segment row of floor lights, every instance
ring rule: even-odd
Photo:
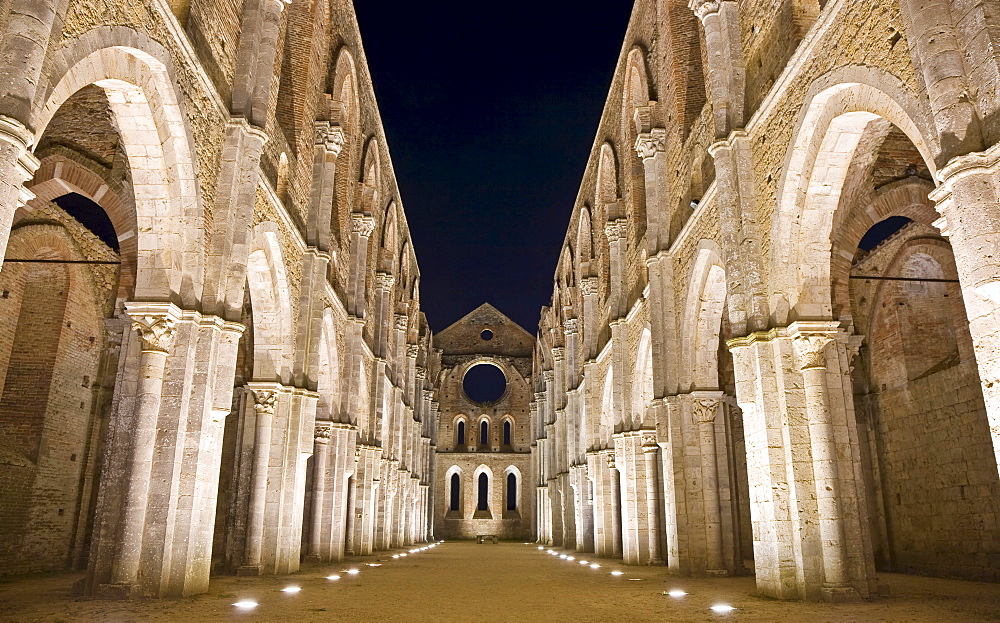
[[[248,611],[260,606],[258,602],[249,599],[245,599],[231,604],[239,610]],[[443,541],[439,541],[420,548],[411,549],[407,552],[391,556],[394,560],[401,557],[405,557],[409,554],[414,554],[425,551],[443,543]],[[279,591],[288,594],[296,594],[302,591],[301,586],[295,585],[289,585]],[[341,572],[350,576],[356,576],[360,573],[360,569],[351,567]],[[333,581],[337,581],[343,577],[339,574],[332,574],[325,577],[326,580]],[[365,563],[369,567],[380,567],[382,563]]]
[[[737,609],[731,605],[719,603],[710,607],[710,610],[718,614],[727,614]],[[573,556],[565,554],[560,554],[556,551],[551,549],[547,549],[543,546],[536,546],[539,551],[543,550],[550,555],[557,556],[561,559],[572,562],[577,559]],[[689,594],[679,588],[663,593],[677,599],[685,597]],[[577,563],[584,566],[588,565],[593,569],[601,568],[599,564],[580,559]],[[611,570],[610,575],[617,577],[625,574],[625,572],[618,570]],[[639,578],[629,578],[637,580]]]

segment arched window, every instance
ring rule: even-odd
[[[503,445],[507,446],[511,445],[511,425],[510,421],[505,421],[503,428]]]
[[[450,497],[450,511],[460,511],[460,477],[458,473],[454,473],[451,478]]]
[[[507,477],[507,497],[506,508],[509,512],[517,509],[517,479],[515,473],[509,473]]]
[[[488,477],[486,473],[480,473],[478,481],[478,498],[477,511],[488,511]]]
[[[459,421],[457,428],[457,438],[456,445],[461,446],[466,444],[465,423],[464,421]]]
[[[480,444],[484,446],[489,445],[489,425],[487,421],[483,420],[480,425]]]

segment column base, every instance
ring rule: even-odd
[[[253,565],[246,565],[238,568],[236,572],[236,576],[259,576],[263,575],[261,566]]]
[[[821,590],[824,600],[831,603],[839,603],[856,602],[861,600],[860,596],[854,588],[849,586],[823,586]]]
[[[95,595],[98,599],[111,600],[129,600],[141,597],[140,585],[132,583],[121,583],[119,584],[100,584]]]
[[[721,578],[729,577],[730,575],[729,571],[725,569],[710,569],[705,571],[706,577]]]

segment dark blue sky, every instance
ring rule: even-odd
[[[540,309],[550,298],[555,264],[608,91],[632,7],[631,0],[512,0],[500,3],[440,2],[381,2],[377,0],[355,0],[355,6],[399,187],[421,272],[421,303],[433,330],[439,331],[487,300],[533,334],[537,328]]]

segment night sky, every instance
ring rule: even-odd
[[[513,0],[497,3],[453,2],[383,2],[376,0],[355,0],[356,11],[400,192],[421,272],[421,305],[434,332],[442,330],[487,300],[530,332],[536,332],[540,308],[549,302],[555,266],[621,48],[632,6],[630,0]]]

